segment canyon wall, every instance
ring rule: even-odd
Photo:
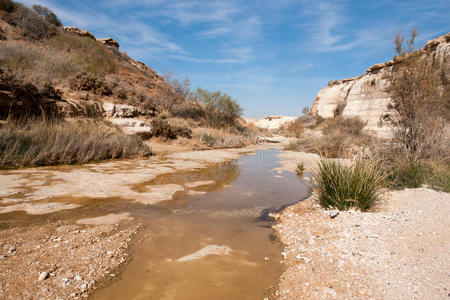
[[[363,75],[356,77],[335,81],[330,81],[328,86],[319,91],[315,99],[311,109],[312,114],[325,118],[331,118],[335,116],[336,111],[340,111],[344,117],[358,117],[367,122],[365,129],[371,133],[381,137],[389,137],[391,128],[379,125],[381,116],[387,112],[387,105],[391,100],[389,95],[386,91],[388,84],[385,76],[392,74],[393,67],[400,62],[396,59],[381,64],[377,64],[369,68]],[[428,41],[423,49],[418,50],[424,59],[430,59],[434,62],[440,62],[447,75],[450,70],[450,32],[433,40]]]

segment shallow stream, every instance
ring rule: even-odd
[[[124,267],[120,278],[97,291],[91,299],[256,299],[271,298],[276,290],[278,277],[282,274],[281,255],[282,245],[278,243],[271,227],[272,223],[267,213],[277,211],[286,206],[306,198],[309,194],[308,184],[293,173],[272,170],[278,166],[277,150],[261,150],[252,155],[245,155],[241,159],[223,164],[218,164],[202,170],[163,175],[146,184],[164,184],[168,183],[185,184],[191,182],[205,181],[205,185],[194,188],[196,196],[185,193],[176,194],[174,199],[151,206],[140,206],[131,211],[133,217],[146,225],[144,231],[150,236],[134,247],[132,261]],[[145,189],[142,184],[135,189]],[[211,185],[206,181],[215,181]]]

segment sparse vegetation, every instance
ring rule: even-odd
[[[4,11],[8,13],[10,13],[14,11],[17,5],[16,3],[10,0],[0,0],[0,10]]]
[[[279,128],[278,133],[287,137],[291,137],[298,138],[302,137],[302,136],[304,132],[304,127],[298,120],[294,120],[283,125]]]
[[[167,139],[175,139],[179,136],[185,137],[187,138],[191,138],[192,134],[192,132],[189,128],[180,126],[171,125],[168,121],[161,118],[154,118],[151,123],[153,129],[152,132],[154,137],[161,137]]]
[[[319,199],[321,205],[327,208],[332,207],[341,210],[345,210],[351,207],[356,207],[362,210],[366,210],[372,207],[378,199],[381,189],[385,183],[385,177],[380,166],[360,161],[346,164],[346,163],[328,160],[322,160],[319,164],[318,174],[313,178],[318,187]]]
[[[84,163],[114,158],[123,158],[137,156],[147,156],[151,154],[150,148],[144,144],[139,137],[126,135],[118,129],[100,121],[86,120],[71,121],[32,119],[14,121],[10,119],[0,127],[0,168],[31,166]]]
[[[48,23],[44,18],[28,8],[21,4],[17,4],[13,11],[8,15],[9,23],[21,29],[23,33],[24,38],[37,41],[44,40],[56,35],[57,31],[56,27],[52,24]]]
[[[53,12],[52,10],[47,7],[46,7],[39,5],[33,5],[32,7],[35,12],[40,15],[44,17],[47,22],[56,26],[62,26],[62,22],[59,19]]]
[[[297,166],[296,171],[297,175],[302,176],[303,176],[303,175],[305,169],[303,163],[298,163]]]
[[[218,148],[236,148],[243,147],[245,144],[253,142],[253,137],[250,136],[246,137],[242,135],[234,134],[225,129],[203,128],[198,128],[194,130],[194,137],[198,140],[203,144],[209,147]]]

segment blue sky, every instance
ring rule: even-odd
[[[112,37],[118,40],[122,50],[159,72],[169,70],[191,80],[192,87],[198,87],[226,92],[243,105],[245,117],[263,117],[270,114],[300,115],[302,107],[311,105],[317,93],[328,81],[361,75],[370,65],[391,59],[393,54],[393,36],[399,31],[407,33],[414,28],[419,29],[418,46],[423,46],[426,40],[450,31],[450,1],[422,0],[401,1],[389,0],[363,1],[266,0],[256,1],[226,0],[218,1],[182,0],[101,0],[97,1],[17,0],[27,5],[40,4],[50,7],[66,25],[79,27],[90,31],[98,37]]]

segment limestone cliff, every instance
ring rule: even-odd
[[[385,63],[375,65],[371,67],[361,76],[335,81],[330,81],[328,86],[319,91],[315,99],[310,112],[325,118],[332,118],[336,111],[341,111],[343,116],[352,117],[358,117],[367,122],[366,130],[380,136],[389,136],[390,128],[379,126],[380,117],[387,112],[387,105],[391,100],[389,95],[386,91],[388,83],[385,76],[391,74],[393,67],[400,61],[396,60],[392,60]],[[417,51],[422,52],[422,57],[428,59],[442,63],[448,75],[450,68],[450,33],[427,42],[425,47]]]

